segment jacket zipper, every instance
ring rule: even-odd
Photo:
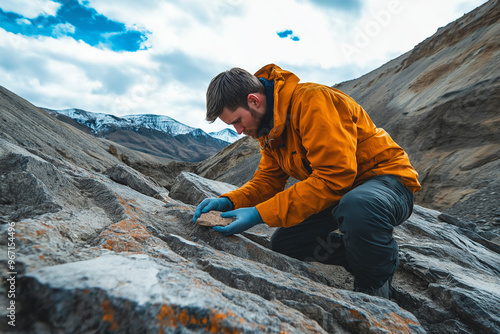
[[[284,159],[283,155],[280,149],[286,146],[284,144],[277,147],[277,150],[280,158],[281,164],[283,171],[289,175],[290,175],[286,168],[285,167],[284,163]],[[262,147],[262,151],[263,150],[270,146],[269,143],[271,141],[277,139],[275,138],[270,138],[266,140],[264,147]]]
[[[269,142],[273,140],[275,140],[275,138],[270,138],[266,140],[264,147],[263,146],[261,150],[265,150],[269,145]]]
[[[282,152],[281,153],[281,148],[282,148],[286,145],[283,145],[277,148],[278,149],[279,157],[280,155],[281,165],[283,170],[283,172],[284,170],[287,175],[290,175],[289,170],[288,172],[286,168],[285,167],[284,162],[284,158]]]

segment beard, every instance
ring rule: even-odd
[[[265,114],[262,114],[258,113],[256,109],[249,107],[247,108],[248,112],[249,110],[251,116],[254,120],[256,125],[256,128],[252,129],[247,133],[244,134],[253,138],[257,138],[260,136],[263,124],[262,119],[263,121],[264,115]]]

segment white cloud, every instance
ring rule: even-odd
[[[319,8],[309,1],[268,0],[220,0],[208,1],[196,0],[139,2],[135,0],[110,1],[106,0],[90,0],[88,5],[111,20],[149,31],[148,49],[135,52],[114,52],[101,47],[95,47],[62,35],[75,28],[68,24],[59,26],[61,36],[57,39],[48,37],[26,37],[9,33],[0,28],[0,83],[36,105],[57,109],[76,107],[96,112],[112,113],[118,116],[141,113],[150,113],[167,115],[191,126],[202,128],[206,131],[216,131],[226,127],[221,121],[210,125],[205,120],[205,91],[211,77],[235,65],[253,72],[268,63],[274,63],[294,72],[304,81],[314,81],[330,85],[362,75],[412,48],[446,24],[485,2],[480,0],[457,0],[442,2],[427,0],[364,0],[358,10],[349,12],[323,6]],[[301,38],[299,42],[279,38],[276,32],[288,29]],[[25,12],[27,17],[37,14],[32,5],[32,13]],[[51,3],[39,0],[29,3]]]
[[[30,25],[31,23],[28,19],[24,18],[20,18],[16,20],[16,23],[19,25]]]
[[[351,28],[340,45],[342,52],[350,65],[361,66],[371,64],[378,66],[389,60],[395,54],[400,55],[410,50],[419,43],[434,34],[438,28],[446,25],[461,16],[464,8],[472,10],[486,1],[455,1],[437,2],[433,0],[391,0],[387,1],[367,0],[361,15],[356,21],[351,22]]]
[[[0,0],[0,6],[4,11],[17,13],[27,18],[35,18],[41,15],[48,16],[54,16],[61,5],[56,2],[48,0]]]
[[[53,34],[60,37],[75,33],[75,27],[69,23],[66,23],[62,24],[62,23],[55,26],[54,26],[53,30]]]

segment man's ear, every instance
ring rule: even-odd
[[[261,100],[257,94],[252,93],[247,96],[247,101],[249,106],[254,105],[256,109],[257,108],[260,106],[261,102]]]

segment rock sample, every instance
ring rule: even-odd
[[[198,225],[211,227],[216,226],[226,226],[230,224],[233,220],[234,219],[228,218],[224,218],[220,216],[221,212],[217,211],[209,211],[211,212],[201,214],[201,215],[197,220],[196,222]]]

